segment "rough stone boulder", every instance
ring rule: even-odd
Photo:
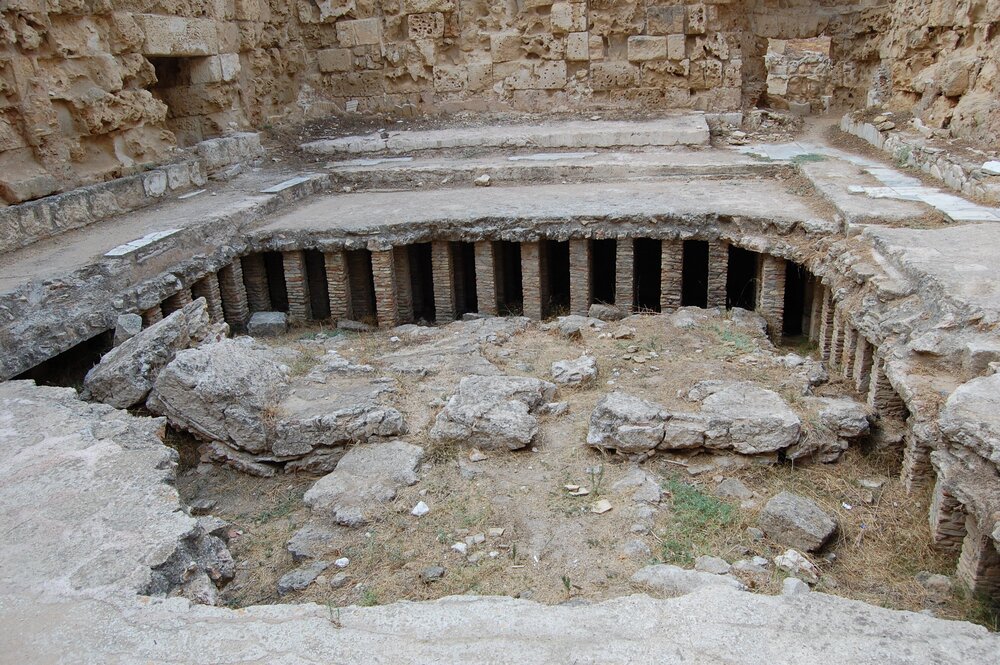
[[[149,410],[166,416],[172,424],[212,443],[207,450],[211,457],[251,473],[270,476],[272,465],[284,463],[289,470],[304,469],[325,471],[331,469],[341,455],[343,444],[399,435],[405,431],[405,424],[399,411],[380,402],[380,396],[393,388],[387,380],[357,377],[351,370],[338,377],[343,358],[336,353],[328,354],[307,377],[291,377],[281,354],[244,337],[183,351],[161,371],[147,402]]]
[[[974,379],[958,387],[950,396],[941,412],[939,423],[942,434],[953,443],[969,448],[995,464],[1000,465],[1000,373]]]
[[[701,382],[688,395],[695,395],[702,403],[701,417],[706,418],[705,447],[719,449],[732,449],[739,453],[751,455],[774,452],[796,444],[801,434],[801,423],[798,417],[777,393],[748,382]]]
[[[618,391],[611,393],[600,400],[592,413],[587,443],[597,447],[614,449],[626,454],[640,453],[653,449],[676,450],[700,448],[729,449],[748,455],[770,453],[790,447],[799,441],[801,430],[800,419],[776,393],[747,382],[704,381],[698,384],[687,394],[688,399],[702,402],[701,412],[670,412],[660,405]]]
[[[314,518],[347,526],[361,526],[369,521],[372,507],[394,500],[399,487],[413,485],[418,481],[417,468],[424,455],[423,448],[400,440],[393,440],[388,442],[354,446],[346,453],[333,471],[316,482],[304,495],[304,502],[312,509]]]
[[[657,564],[644,567],[637,571],[631,579],[632,584],[645,591],[669,598],[683,596],[705,587],[712,586],[723,586],[738,590],[746,590],[745,586],[734,578],[727,575],[690,570],[667,564]]]
[[[538,426],[535,414],[539,408],[552,401],[557,387],[550,382],[528,377],[494,376],[472,376],[461,379],[457,392],[448,401],[437,417],[429,435],[435,441],[456,442],[482,449],[518,449],[529,445],[537,434]]]
[[[665,424],[671,416],[664,408],[652,402],[616,390],[600,399],[591,415],[587,441],[589,445],[602,448],[611,448],[625,454],[641,453],[656,448],[663,442]]]
[[[147,397],[159,373],[175,356],[178,351],[208,342],[217,341],[225,336],[228,331],[226,324],[211,324],[205,299],[199,298],[120,344],[103,356],[100,362],[87,373],[84,380],[84,393],[91,398],[118,408],[127,408],[140,403]]]
[[[816,425],[811,428],[798,444],[788,449],[786,458],[796,460],[809,458],[820,462],[834,462],[847,450],[851,442],[868,435],[870,430],[869,413],[866,406],[850,398],[809,397],[803,400],[807,407],[816,410]]]
[[[597,376],[597,362],[593,356],[581,355],[579,358],[554,362],[551,367],[551,373],[554,383],[568,385],[587,385]]]
[[[771,539],[783,545],[807,552],[813,552],[822,548],[837,531],[837,523],[812,500],[786,491],[775,496],[767,502],[758,519],[758,525]]]

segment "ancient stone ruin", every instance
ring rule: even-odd
[[[12,0],[0,6],[0,562],[3,662],[489,662],[990,663],[1000,652],[1000,276],[995,256],[1000,240],[1000,4],[984,0],[776,1],[223,0],[185,3]]]

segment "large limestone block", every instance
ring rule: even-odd
[[[345,454],[334,471],[320,479],[304,494],[304,502],[311,507],[314,516],[347,526],[361,526],[369,521],[372,507],[395,499],[398,488],[415,484],[418,480],[417,468],[425,453],[421,447],[399,440],[389,442],[356,446]]]
[[[757,454],[774,452],[796,444],[801,436],[801,423],[798,417],[777,393],[748,382],[722,383],[710,386],[704,382],[695,388],[711,392],[702,401],[702,415],[708,418],[709,426],[706,432],[706,446],[710,448],[731,449],[743,454]]]
[[[597,363],[595,357],[587,355],[582,355],[575,359],[559,361],[552,363],[551,372],[554,382],[558,384],[573,385],[579,386],[589,384],[597,375]]]
[[[837,531],[837,523],[812,500],[786,491],[775,496],[767,502],[758,519],[759,526],[769,537],[780,544],[804,551],[811,552],[821,549]]]
[[[181,350],[224,337],[228,329],[225,325],[211,324],[205,299],[199,298],[116,347],[106,354],[97,365],[88,372],[84,379],[85,394],[93,399],[120,408],[128,408],[145,400],[160,372]]]
[[[942,434],[953,443],[970,448],[982,457],[1000,465],[1000,373],[974,379],[956,389],[950,396],[941,412],[940,427]]]
[[[458,389],[438,415],[429,436],[437,441],[455,442],[486,449],[507,448],[513,450],[529,445],[537,434],[538,424],[534,412],[545,403],[552,401],[556,391],[555,384],[529,377],[491,376],[472,376],[461,379]]]
[[[211,19],[192,18],[147,14],[135,14],[133,17],[145,36],[141,53],[148,56],[206,56],[216,54],[220,51],[217,23]]]
[[[591,416],[587,440],[588,445],[603,448],[612,448],[626,454],[639,453],[654,449],[661,444],[664,438],[664,427],[671,415],[659,405],[619,391],[615,391],[603,397],[596,406]]]

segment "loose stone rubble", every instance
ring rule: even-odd
[[[820,550],[836,532],[836,523],[813,502],[807,498],[786,491],[779,494],[769,500],[760,515],[758,524],[767,536],[782,544],[809,552]]]

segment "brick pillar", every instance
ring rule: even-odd
[[[840,368],[843,354],[845,322],[840,313],[835,310],[832,329],[828,363],[831,368]]]
[[[412,286],[409,257],[410,255],[408,246],[393,247],[394,272],[397,302],[398,319],[400,323],[414,321]]]
[[[885,373],[885,360],[876,356],[872,364],[867,402],[869,407],[880,415],[901,418],[906,416],[907,410],[903,401],[889,381]]]
[[[372,250],[371,257],[376,305],[376,315],[379,327],[393,327],[399,324],[398,306],[396,290],[395,267],[394,253],[392,248],[384,250]]]
[[[271,311],[272,307],[269,290],[267,273],[262,253],[254,253],[240,258],[244,283],[247,295],[248,306],[252,312],[261,311]]]
[[[821,311],[821,319],[819,335],[820,358],[827,362],[830,358],[833,335],[835,306],[833,298],[832,291],[824,287]]]
[[[286,290],[289,308],[288,319],[290,323],[303,322],[311,318],[311,306],[306,271],[304,252],[300,250],[282,252]]]
[[[143,321],[143,327],[147,328],[163,319],[163,314],[161,306],[158,305],[154,307],[144,311],[141,314]]]
[[[661,311],[665,313],[676,310],[681,306],[682,300],[683,254],[683,240],[662,240],[661,245]]]
[[[592,286],[591,282],[592,262],[591,239],[571,239],[569,243],[570,297],[570,313],[576,315],[587,316],[592,299]]]
[[[235,260],[231,263],[219,270],[218,276],[225,321],[229,324],[231,329],[236,330],[244,328],[249,320],[250,316],[245,286],[243,281],[241,261]]]
[[[455,264],[452,243],[448,241],[433,241],[431,251],[434,297],[436,321],[440,323],[447,323],[456,319],[456,311]]]
[[[168,316],[172,313],[181,309],[192,302],[191,288],[182,288],[181,290],[166,298],[161,305],[164,316]]]
[[[496,288],[497,274],[493,241],[483,240],[474,243],[476,278],[477,299],[479,313],[494,316],[498,313],[498,301]]]
[[[620,309],[630,314],[634,311],[635,306],[634,297],[635,280],[634,273],[634,242],[633,238],[619,237],[616,242],[615,305]]]
[[[520,246],[521,254],[523,309],[524,316],[536,320],[542,320],[544,313],[543,305],[547,297],[547,272],[544,259],[544,254],[540,242],[522,242]]]
[[[849,381],[853,381],[854,367],[854,361],[857,350],[857,331],[845,318],[842,337],[841,372],[844,379]]]
[[[853,370],[853,379],[855,388],[857,392],[862,393],[866,392],[870,384],[870,377],[873,359],[873,347],[867,340],[867,339],[859,334],[857,337],[856,349]]]
[[[780,341],[783,329],[785,286],[786,273],[785,269],[786,263],[784,259],[765,254],[760,256],[758,267],[758,288],[756,308],[758,312],[766,321],[769,337],[776,343]]]
[[[346,256],[344,250],[337,250],[330,252],[324,253],[324,262],[327,281],[331,320],[335,323],[342,319],[348,319],[352,316],[351,293]]]
[[[964,538],[955,577],[975,594],[982,594],[989,598],[996,598],[1000,593],[1000,556],[993,542],[988,529],[983,529],[972,515],[967,515],[965,525],[967,534]]]
[[[929,520],[934,546],[940,549],[948,551],[961,551],[962,542],[966,535],[965,521],[966,517],[963,506],[948,490],[943,479],[939,476],[934,487],[929,514]]]
[[[907,493],[911,493],[914,489],[924,487],[934,479],[934,471],[930,455],[935,446],[938,435],[936,427],[916,421],[911,418],[906,421],[907,428],[904,434],[904,442],[903,457],[900,475]]]
[[[824,299],[826,290],[818,280],[814,280],[813,285],[813,295],[811,304],[810,315],[809,340],[814,343],[819,344],[821,338],[822,316]]]
[[[729,244],[721,239],[709,243],[707,286],[707,307],[726,307],[726,288],[728,273],[728,262]]]
[[[212,321],[219,322],[224,321],[224,316],[220,289],[217,274],[211,273],[194,283],[192,287],[192,291],[195,298],[205,298],[209,315]]]

